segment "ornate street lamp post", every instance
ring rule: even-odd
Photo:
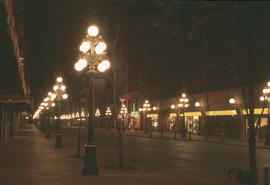
[[[198,111],[201,112],[201,117],[203,114],[200,110],[201,104],[199,103],[201,102],[195,102],[195,104],[194,104]],[[198,125],[199,129],[198,127],[198,133],[200,133],[201,129],[201,125],[199,122]]]
[[[126,116],[128,111],[127,112],[127,108],[126,108],[124,103],[122,103],[120,111],[121,119],[122,117],[122,122],[119,130],[119,168],[122,168],[123,164],[123,157],[122,142],[122,129],[121,127],[124,127],[124,123],[125,119]]]
[[[50,110],[51,107],[55,107],[54,98],[52,97],[52,93],[50,92],[48,92],[48,96],[45,98],[43,103],[42,103],[45,107],[45,111],[47,115],[47,125],[46,138],[51,138],[51,134],[50,129],[51,131],[50,127],[51,129],[50,122],[50,112],[51,108]]]
[[[101,113],[100,115],[100,110],[98,109],[96,109],[95,115],[96,117],[100,117]]]
[[[95,75],[98,71],[103,72],[110,68],[110,62],[104,59],[106,55],[105,49],[106,51],[107,46],[103,39],[101,35],[99,35],[99,30],[97,26],[92,25],[88,29],[88,35],[86,35],[85,39],[82,43],[79,48],[82,53],[81,57],[78,61],[74,66],[77,71],[81,71],[85,69],[86,72],[90,73],[89,88],[91,87],[91,90],[89,90],[89,105],[89,110],[90,116],[88,120],[88,142],[85,146],[86,154],[85,153],[84,166],[81,173],[85,174],[99,174],[98,166],[96,160],[96,146],[93,139],[94,131],[95,109]]]
[[[143,111],[144,111],[146,115],[145,116],[145,134],[149,133],[148,132],[148,124],[147,115],[149,111],[151,111],[150,105],[148,100],[145,100],[144,104],[143,105]]]
[[[111,116],[112,115],[110,107],[107,107],[105,114],[107,116]]]
[[[110,107],[107,107],[105,114],[106,117],[108,118],[112,117],[110,116],[112,115]],[[107,124],[107,130],[111,129],[110,128],[110,121],[111,121],[109,118],[109,122],[107,122],[106,126]]]
[[[173,113],[174,111],[176,113],[176,117],[174,119],[174,139],[177,139],[177,123],[176,125],[177,121],[176,118],[179,118],[179,115],[177,109],[176,111],[176,106],[172,104],[170,107]]]
[[[185,108],[189,107],[189,99],[187,98],[185,93],[182,93],[182,95],[180,99],[179,100],[180,104],[179,102],[178,107],[180,108],[180,112],[181,114],[181,109],[185,109]],[[182,137],[186,137],[186,132],[185,121],[184,110],[183,113],[183,117],[181,127],[181,135]]]
[[[237,111],[236,100],[234,98],[230,98],[229,101],[229,102],[233,107],[235,110],[237,116]],[[222,129],[220,135],[221,133],[221,141],[224,141],[224,129]],[[232,119],[233,121],[233,116]]]
[[[152,138],[152,133],[153,129],[152,131],[153,127],[153,119],[155,118],[151,117],[150,128],[150,138]],[[155,106],[152,107],[152,112],[155,113],[157,112],[157,107]]]
[[[61,106],[61,101],[67,99],[68,97],[69,96],[65,93],[66,91],[66,87],[63,82],[63,78],[60,76],[56,78],[56,83],[53,87],[54,92],[51,96],[52,98],[56,100],[56,104],[57,110],[56,112],[57,116],[56,131],[56,139],[55,148],[59,149],[62,148],[62,144],[61,140],[62,134],[60,134],[60,124]]]
[[[269,106],[270,96],[269,98],[270,92],[270,80],[267,84],[267,87],[263,89],[264,99],[265,102],[267,106],[268,110],[268,121],[266,133],[265,138],[265,143],[264,141],[265,146],[269,146],[270,144],[270,121]]]

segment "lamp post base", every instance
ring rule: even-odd
[[[82,170],[82,174],[85,175],[98,175],[99,173],[99,171],[96,159],[96,145],[94,144],[87,144],[83,147],[85,147],[85,151],[84,166]]]
[[[265,136],[264,146],[265,144],[265,146],[269,146],[270,144],[270,132],[268,131]]]
[[[61,140],[62,134],[56,134],[56,139],[55,148],[60,149],[62,148],[62,144]]]

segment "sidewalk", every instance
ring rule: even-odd
[[[207,142],[211,143],[227,145],[239,146],[243,147],[247,147],[248,145],[248,138],[233,139],[229,138],[225,138],[224,141],[220,141],[222,140],[218,137],[210,136],[207,138]],[[161,137],[161,133],[156,131],[153,131],[152,134],[152,138],[155,139],[168,139],[173,140],[175,139],[175,135],[174,132],[169,132],[163,133],[163,138]],[[150,137],[150,130],[148,134],[145,134],[144,131],[125,130],[123,133],[124,134],[128,136],[147,137],[151,138]],[[264,143],[264,139],[257,139],[256,142],[256,148],[265,149],[270,149],[270,146],[265,146]],[[204,136],[201,136],[192,134],[191,137],[191,141],[200,142],[205,142]],[[176,139],[176,140],[183,141],[190,141],[189,139],[189,135],[188,133],[186,138],[182,138],[180,134],[178,133],[177,132]],[[115,129],[111,130],[108,130],[114,133],[118,133],[119,132]]]
[[[44,134],[35,128],[26,129],[16,130],[13,139],[0,152],[0,185],[90,185],[147,185],[151,184],[160,185],[177,185],[205,185],[209,184],[190,176],[183,175],[173,170],[163,169],[141,163],[135,162],[137,160],[128,160],[124,161],[125,167],[121,169],[116,168],[117,160],[115,152],[98,146],[97,155],[100,171],[100,175],[96,176],[85,176],[81,175],[81,171],[83,162],[83,158],[77,158],[74,154],[76,150],[73,145],[68,143],[70,138],[67,137],[63,138],[64,149],[54,149],[54,136],[50,139],[46,139]]]

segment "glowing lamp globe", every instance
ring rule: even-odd
[[[63,94],[62,97],[63,99],[67,99],[68,97],[68,95],[67,94]]]
[[[58,86],[56,85],[54,85],[53,88],[54,91],[57,91],[58,90]]]
[[[99,31],[98,27],[93,25],[88,28],[88,32],[89,36],[94,37],[98,35]]]
[[[80,49],[79,47],[80,51],[81,51],[85,53],[90,49],[90,43],[88,42],[84,42],[80,45]]]
[[[102,61],[98,66],[98,71],[103,72],[110,68],[110,62],[106,60]]]
[[[63,91],[67,88],[65,87],[67,86],[63,85],[59,88]]]
[[[230,98],[229,101],[230,104],[235,104],[235,99],[234,98]]]
[[[75,70],[80,71],[84,69],[87,65],[87,61],[84,59],[79,59],[79,60],[75,65]]]
[[[99,42],[97,46],[95,47],[95,51],[97,54],[101,54],[102,53],[106,50],[107,46],[105,42]]]
[[[59,83],[61,83],[63,80],[63,78],[61,77],[57,77],[56,81]]]
[[[56,98],[56,94],[52,94],[51,97],[52,101],[53,100]]]

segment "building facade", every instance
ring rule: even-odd
[[[1,34],[1,38],[0,47],[1,51],[0,58],[2,66],[0,72],[0,85],[1,83],[0,90],[0,147],[7,143],[9,139],[13,137],[13,130],[18,128],[22,128],[28,121],[29,113],[32,109],[32,101],[30,93],[29,76],[27,75],[27,71],[24,65],[26,61],[25,62],[24,55],[24,45],[23,30],[24,20],[23,11],[20,6],[20,5],[11,0],[0,0],[0,6],[1,16],[0,14],[1,23],[0,30]]]

